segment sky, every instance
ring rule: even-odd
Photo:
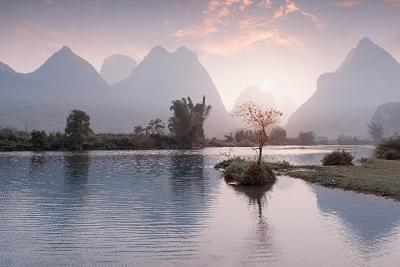
[[[400,0],[130,0],[0,0],[0,61],[20,72],[29,72],[35,70],[53,53],[65,45],[99,69],[105,57],[115,54],[125,54],[140,62],[153,47],[159,45],[170,51],[184,45],[196,52],[201,63],[205,66],[221,94],[226,107],[230,109],[238,95],[249,85],[260,85],[264,90],[277,94],[289,95],[300,105],[316,90],[317,79],[322,73],[334,71],[344,59],[351,48],[355,47],[359,39],[368,37],[392,54],[396,59],[400,61]]]

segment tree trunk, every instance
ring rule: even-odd
[[[261,144],[259,147],[259,151],[258,160],[257,164],[259,168],[261,166],[262,156],[263,145]]]

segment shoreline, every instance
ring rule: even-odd
[[[400,161],[390,160],[372,159],[364,162],[359,165],[347,166],[333,166],[329,167],[313,165],[305,165],[291,166],[285,169],[274,168],[278,175],[285,175],[297,179],[301,179],[307,182],[320,185],[325,187],[336,188],[357,193],[370,194],[381,197],[394,199],[395,200],[400,201]]]

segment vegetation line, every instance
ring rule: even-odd
[[[274,170],[281,175],[286,175],[295,178],[303,179],[308,182],[318,184],[324,186],[343,189],[361,193],[366,193],[400,200],[400,161],[374,159],[372,160],[364,160],[360,165],[346,166],[332,166],[328,167],[324,166],[307,165],[301,166],[275,166]]]

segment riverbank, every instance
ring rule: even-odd
[[[361,193],[366,193],[400,200],[400,161],[374,159],[363,161],[360,165],[350,166],[336,166],[332,167],[314,166],[291,166],[284,168],[278,166],[273,169],[281,174],[296,178],[302,179],[308,182],[330,187],[345,189]]]

